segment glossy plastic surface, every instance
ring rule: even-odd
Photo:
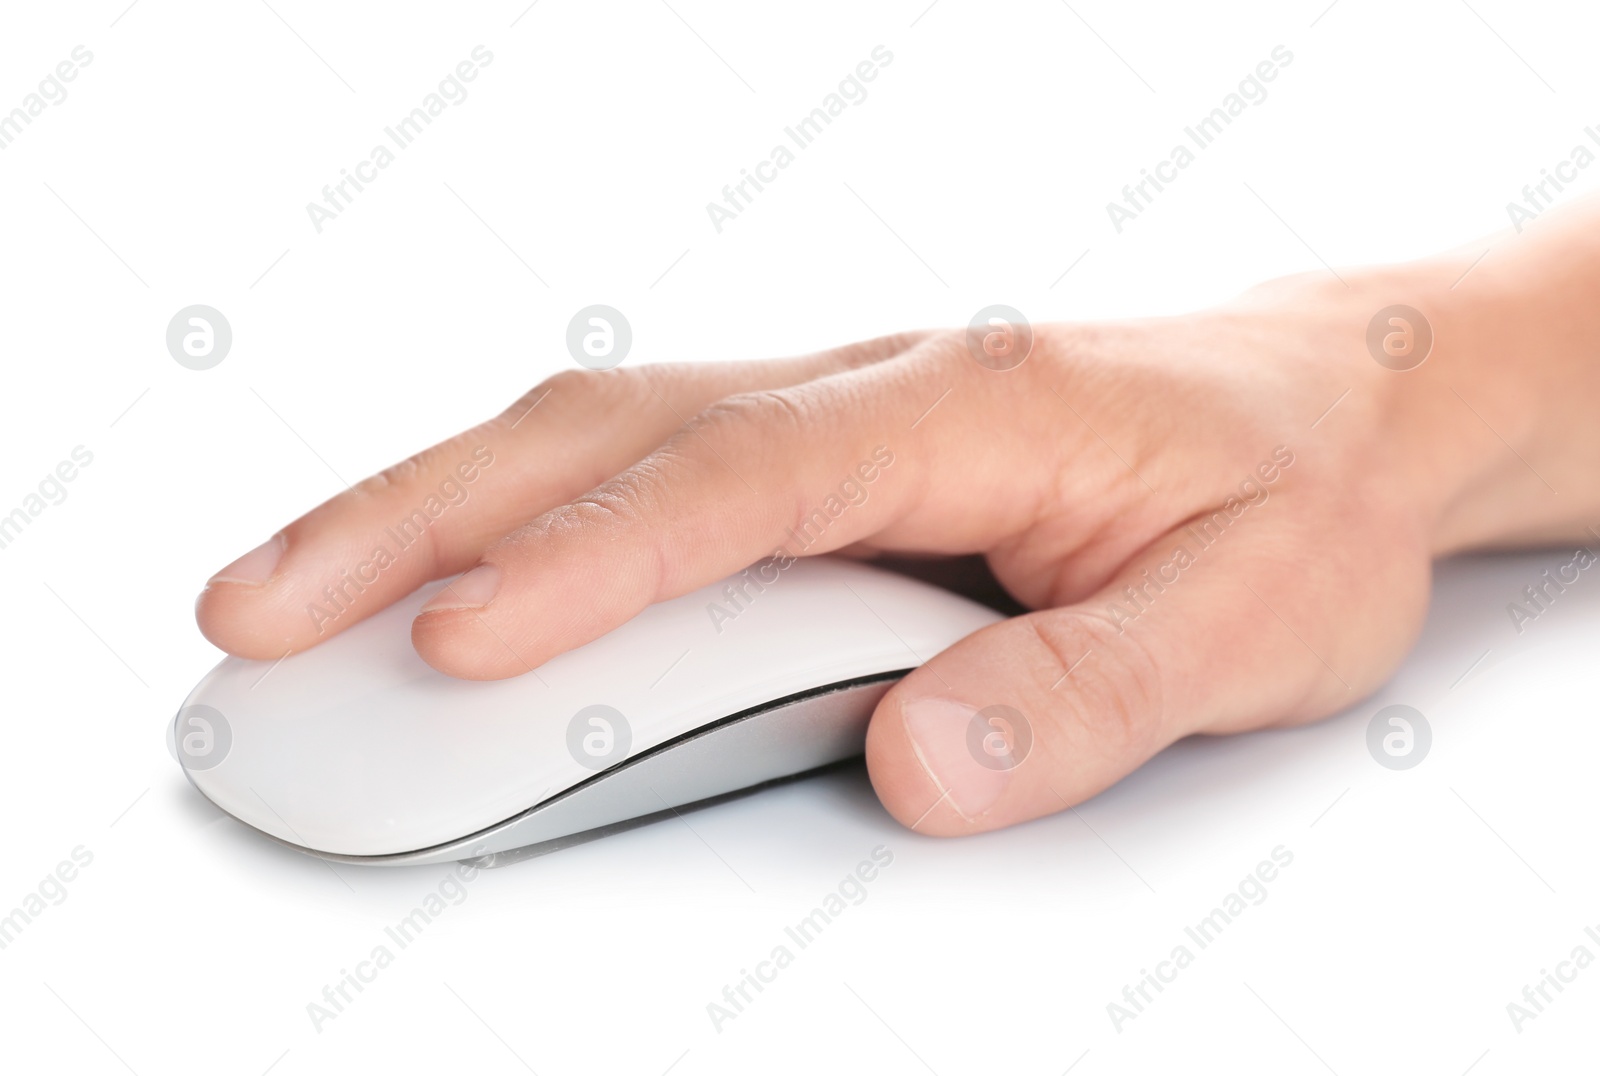
[[[316,647],[275,664],[227,657],[196,687],[175,719],[180,761],[198,789],[230,814],[275,838],[308,850],[343,857],[394,857],[451,844],[501,825],[633,759],[727,718],[793,696],[913,667],[1000,615],[951,593],[866,564],[807,557],[763,583],[755,571],[648,608],[607,635],[510,681],[468,682],[444,676],[423,663],[410,645],[409,624],[434,584]],[[749,738],[737,751],[698,751],[697,758],[715,760],[716,774],[680,778],[682,788],[733,790],[789,773],[796,728],[791,720],[779,736]],[[806,766],[821,765],[860,747],[834,725],[816,725],[826,745],[804,756]]]

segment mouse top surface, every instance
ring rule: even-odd
[[[738,713],[833,685],[910,670],[964,636],[1002,618],[998,613],[952,593],[870,565],[833,558],[802,558],[779,571],[774,561],[647,609],[606,635],[510,680],[455,680],[427,666],[410,645],[410,623],[436,585],[426,587],[313,648],[273,663],[227,657],[193,690],[173,725],[181,764],[200,791],[232,815],[275,838],[308,850],[345,856],[386,856],[453,842],[503,822],[633,758]]]

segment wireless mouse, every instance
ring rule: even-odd
[[[893,682],[956,640],[1002,618],[999,613],[943,589],[856,561],[816,557],[765,561],[736,576],[650,607],[606,635],[510,680],[464,682],[425,664],[410,643],[410,623],[437,584],[419,591],[318,645],[274,663],[226,657],[191,693],[173,722],[169,744],[193,786],[225,812],[275,840],[329,860],[372,864],[415,864],[462,860],[493,866],[560,848],[861,754],[869,715]]]

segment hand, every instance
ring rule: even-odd
[[[1026,362],[1003,372],[978,363],[962,331],[894,336],[799,359],[719,365],[675,364],[555,375],[499,416],[336,496],[215,576],[197,603],[202,631],[226,651],[268,661],[312,645],[431,580],[466,570],[414,620],[413,643],[426,662],[453,676],[488,680],[516,675],[612,629],[651,603],[679,595],[767,557],[866,460],[892,452],[862,501],[840,514],[804,554],[948,556],[980,552],[1006,590],[1033,611],[973,634],[910,674],[880,704],[870,726],[866,758],[876,790],[893,816],[927,834],[988,830],[1066,808],[1096,794],[1180,737],[1312,720],[1356,702],[1391,673],[1421,626],[1435,554],[1512,537],[1565,534],[1572,528],[1538,501],[1545,492],[1479,424],[1497,402],[1479,353],[1440,330],[1481,317],[1468,293],[1445,290],[1465,262],[1457,257],[1388,274],[1300,277],[1259,288],[1224,308],[1167,320],[1041,326]],[[1439,340],[1427,364],[1402,373],[1378,365],[1365,344],[1369,319],[1394,301],[1430,308]],[[972,712],[994,705],[1012,706],[1032,728],[1031,755],[1010,771],[977,765],[965,743]],[[365,554],[432,497],[440,511],[391,562],[374,565]],[[1521,511],[1516,528],[1497,522],[1509,503]]]

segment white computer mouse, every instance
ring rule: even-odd
[[[1001,614],[950,592],[870,565],[829,557],[760,564],[744,573],[651,607],[606,635],[513,679],[486,682],[455,680],[425,665],[410,643],[410,623],[436,585],[421,590],[315,647],[275,663],[227,657],[193,690],[173,722],[170,744],[195,788],[229,814],[274,839],[324,858],[377,865],[473,860],[486,867],[545,852],[861,754],[868,717],[893,682],[956,640],[1002,618]]]

